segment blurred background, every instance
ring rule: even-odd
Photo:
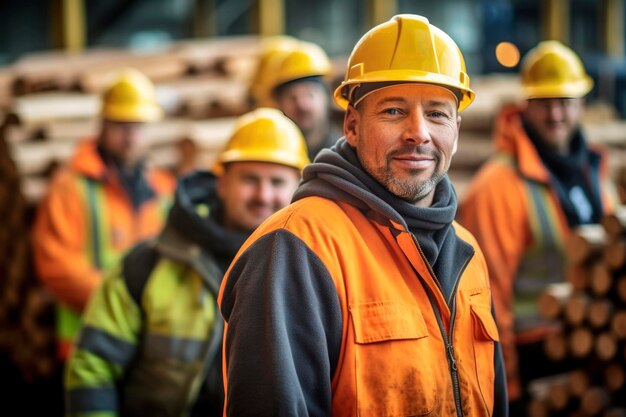
[[[232,131],[234,118],[250,110],[249,89],[260,59],[264,38],[285,34],[320,45],[333,60],[333,86],[341,81],[350,49],[367,30],[399,13],[422,14],[452,37],[462,51],[477,99],[463,115],[460,145],[449,173],[460,197],[479,166],[492,154],[491,129],[499,107],[520,98],[518,75],[520,58],[541,40],[558,39],[578,53],[594,83],[582,125],[590,141],[610,147],[610,172],[621,191],[622,202],[626,202],[626,41],[624,0],[231,0],[1,0],[0,5],[0,393],[24,415],[60,414],[59,366],[54,357],[53,313],[50,296],[38,288],[31,264],[29,247],[30,229],[35,208],[46,191],[51,174],[71,156],[79,139],[97,133],[101,94],[115,72],[124,67],[134,67],[145,73],[156,85],[158,98],[167,118],[146,127],[150,161],[177,174],[196,168],[207,168]],[[626,399],[626,328],[623,324],[618,362],[623,380],[616,390]],[[339,108],[333,108],[338,126],[343,118]]]

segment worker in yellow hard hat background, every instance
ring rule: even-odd
[[[321,149],[332,146],[340,135],[339,130],[331,123],[331,104],[328,78],[332,70],[330,61],[324,50],[317,45],[309,42],[297,41],[291,38],[283,39],[268,50],[265,61],[260,65],[256,80],[256,91],[262,92],[264,101],[279,109],[299,126],[306,140],[310,158],[313,159]]]
[[[199,171],[179,179],[174,205],[164,229],[156,239],[137,245],[106,280],[90,302],[84,317],[82,329],[66,373],[67,416],[221,416],[223,404],[221,345],[223,324],[216,302],[221,279],[236,253],[253,230],[269,216],[289,203],[300,179],[301,170],[309,163],[304,140],[297,126],[278,110],[261,108],[243,116],[237,121],[234,133],[218,157],[216,167],[217,179],[212,173]]]
[[[129,69],[122,72],[102,96],[102,123],[98,137],[80,142],[74,156],[66,167],[56,174],[50,184],[48,193],[40,203],[33,231],[34,258],[37,274],[58,301],[57,328],[59,355],[62,360],[66,359],[78,327],[79,317],[92,294],[99,285],[104,271],[116,264],[124,252],[137,242],[156,234],[163,225],[175,183],[170,174],[146,167],[141,126],[161,118],[161,110],[155,100],[155,92],[151,81],[138,71]]]
[[[315,415],[320,416],[446,416],[503,417],[507,415],[506,384],[498,334],[493,311],[487,267],[475,239],[454,220],[457,206],[455,193],[447,173],[459,140],[460,114],[474,99],[462,54],[452,38],[420,15],[399,15],[371,29],[357,43],[349,59],[343,83],[334,92],[335,103],[346,110],[342,137],[329,149],[323,149],[303,172],[303,178],[291,205],[273,215],[256,229],[236,256],[221,284],[219,303],[226,325],[224,336],[225,416]]]
[[[558,41],[544,41],[528,52],[521,63],[521,81],[525,97],[521,104],[505,107],[499,116],[494,131],[496,154],[477,174],[460,208],[459,221],[475,235],[484,252],[489,269],[506,364],[512,415],[524,415],[528,384],[532,379],[566,370],[562,364],[553,364],[545,357],[542,343],[548,335],[556,331],[553,324],[540,319],[537,309],[537,297],[549,284],[564,281],[564,242],[574,226],[599,222],[600,218],[612,210],[615,199],[607,174],[606,159],[601,150],[588,145],[581,128],[581,117],[584,110],[584,98],[594,85],[576,53]]]

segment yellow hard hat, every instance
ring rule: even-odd
[[[279,60],[290,51],[296,49],[299,43],[295,38],[288,36],[273,36],[262,41],[260,58],[255,76],[250,86],[249,94],[257,106],[265,106],[271,104],[271,96],[270,85],[272,81],[277,60]]]
[[[412,82],[438,85],[449,89],[458,97],[458,111],[462,111],[473,101],[475,94],[470,88],[470,80],[467,74],[464,58],[456,43],[443,31],[429,23],[428,19],[422,16],[407,14],[395,15],[388,21],[373,28],[364,35],[355,46],[349,58],[344,80],[334,93],[334,99],[337,105],[345,110],[351,101],[354,88],[363,83],[397,83]]]
[[[324,77],[330,74],[331,70],[331,64],[329,58],[322,48],[315,44],[308,42],[300,41],[296,48],[276,57],[276,63],[273,69],[273,76],[270,82],[270,91],[274,91],[277,87],[288,82],[304,78],[318,76]]]
[[[551,40],[541,42],[527,53],[521,64],[521,76],[522,86],[527,98],[579,98],[584,96],[593,88],[593,81],[587,74],[582,62],[575,52],[558,41]]]
[[[219,154],[213,171],[218,175],[223,172],[223,167],[225,163],[246,161],[269,162],[293,167],[300,170],[310,163],[308,156],[306,143],[300,129],[287,117],[277,109],[265,108],[259,108],[242,116],[236,121],[235,130],[223,151]]]
[[[156,102],[155,95],[155,90],[152,83],[145,75],[138,71],[133,69],[125,69],[105,92],[103,96],[102,111],[102,116],[108,120],[122,122],[145,122],[154,121],[160,119],[162,115],[162,110]]]

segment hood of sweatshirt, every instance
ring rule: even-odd
[[[363,168],[354,149],[342,138],[330,149],[325,149],[320,152],[313,163],[304,169],[302,182],[293,199],[294,201],[311,196],[318,196],[337,201],[346,202],[356,207],[366,214],[374,212],[402,225],[413,234],[426,260],[432,268],[447,298],[453,291],[456,281],[466,262],[467,258],[473,256],[473,248],[458,238],[452,225],[457,209],[457,201],[456,194],[447,175],[437,184],[432,205],[425,208],[416,206],[391,193]]]
[[[211,172],[198,171],[183,177],[178,182],[175,197],[175,201],[169,214],[167,227],[173,227],[182,235],[205,250],[211,252],[225,271],[239,249],[251,233],[223,228],[222,222],[222,208],[216,192],[217,180]]]

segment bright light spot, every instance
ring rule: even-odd
[[[519,62],[520,58],[520,54],[518,48],[513,44],[509,42],[502,42],[497,45],[495,52],[496,57],[499,63],[505,67],[511,68],[516,66]]]

